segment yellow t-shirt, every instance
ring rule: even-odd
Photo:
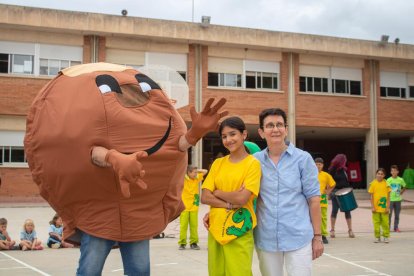
[[[370,184],[370,186],[368,192],[373,195],[373,200],[375,211],[376,212],[383,213],[386,211],[387,201],[387,197],[390,191],[391,191],[391,187],[387,186],[387,183],[385,179],[383,181],[379,182],[375,179]]]
[[[203,175],[202,173],[198,173],[195,179],[191,179],[187,174],[185,175],[183,191],[182,192],[182,200],[185,206],[185,211],[198,211],[200,199],[199,192],[199,184],[203,179]]]
[[[318,173],[318,178],[320,185],[320,194],[321,192],[320,201],[320,206],[323,207],[328,207],[328,201],[326,193],[327,188],[329,187],[333,187],[336,183],[330,174],[323,171],[322,171]]]
[[[253,193],[247,203],[241,208],[229,211],[224,208],[210,208],[209,220],[210,226],[209,230],[215,239],[221,244],[225,244],[251,230],[256,226],[257,222],[253,207],[253,201],[258,195],[260,186],[261,170],[259,161],[250,155],[238,163],[233,163],[229,161],[229,155],[216,159],[213,164],[207,177],[202,186],[203,189],[207,189],[211,191],[218,189],[227,192],[238,191],[243,184],[246,189]]]

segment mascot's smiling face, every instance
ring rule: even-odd
[[[76,227],[97,235],[117,240],[126,240],[118,236],[110,236],[106,233],[121,233],[136,240],[161,230],[176,214],[180,199],[181,189],[187,163],[187,153],[178,150],[178,139],[186,133],[186,125],[165,94],[155,82],[145,75],[129,67],[104,63],[78,65],[65,69],[42,89],[34,101],[28,114],[25,147],[34,180],[39,185],[40,193],[62,217],[68,225],[68,231]],[[141,160],[146,173],[143,179],[148,185],[148,190],[141,190],[135,185],[131,185],[131,197],[125,200],[121,194],[117,177],[111,168],[103,169],[92,165],[90,151],[95,146],[101,146],[124,153],[147,151],[149,156]],[[119,223],[125,220],[140,222],[122,226],[122,232]],[[102,230],[94,229],[98,225]]]

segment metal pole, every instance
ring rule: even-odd
[[[194,22],[194,0],[192,0],[192,22]]]

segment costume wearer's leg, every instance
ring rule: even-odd
[[[95,237],[86,233],[82,232],[80,252],[81,252],[77,274],[79,276],[90,276],[101,275],[105,261],[111,249],[115,242],[113,241]]]
[[[210,232],[208,234],[208,271],[210,276],[225,276],[225,262],[224,255],[223,246],[216,241]]]
[[[327,225],[327,207],[321,207],[321,234],[324,236],[328,236]]]
[[[180,238],[178,242],[179,245],[186,245],[187,243],[187,237],[188,227],[190,212],[188,211],[183,211],[180,215]]]
[[[384,237],[388,238],[390,235],[389,222],[389,218],[388,214],[384,213],[381,213],[381,225],[383,234],[383,238]]]
[[[373,213],[372,214],[372,219],[374,228],[374,232],[375,238],[380,238],[380,233],[381,217],[381,213],[375,212]]]
[[[223,246],[225,263],[225,275],[240,275],[247,276],[252,275],[252,264],[254,244],[253,235],[253,231],[249,231],[242,236],[238,238]]]
[[[123,262],[124,271],[124,275],[150,276],[150,263],[149,244],[149,240],[141,240],[143,241],[129,242],[119,242],[120,250]]]
[[[189,216],[190,234],[190,244],[197,243],[199,242],[198,231],[198,211],[191,211],[190,213],[189,211]]]
[[[395,203],[394,222],[394,230],[398,229],[399,227],[399,218],[401,210],[401,201],[396,201]]]
[[[392,215],[394,209],[395,203],[394,201],[390,201],[390,205],[389,216],[389,225],[391,229]],[[395,229],[395,225],[394,223],[394,227]]]
[[[287,275],[290,276],[311,276],[312,272],[312,241],[302,248],[292,251],[285,252],[285,259]]]
[[[260,249],[256,247],[256,251],[258,256],[259,261],[259,265],[262,276],[277,276],[284,275],[284,253],[282,252],[271,252],[260,250]]]
[[[331,237],[334,238],[335,236],[335,225],[338,212],[339,208],[339,206],[336,198],[333,194],[333,196],[331,196],[332,207],[331,214]]]
[[[339,205],[337,201],[336,196],[332,196],[331,201],[332,203],[331,218],[336,218],[339,210]]]

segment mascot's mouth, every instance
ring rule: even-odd
[[[168,127],[164,135],[155,145],[148,149],[147,149],[143,151],[147,152],[148,156],[155,153],[156,152],[160,149],[168,138],[169,134],[171,130],[171,122],[172,118],[170,116],[169,123]],[[125,154],[132,154],[132,152],[122,152]]]

